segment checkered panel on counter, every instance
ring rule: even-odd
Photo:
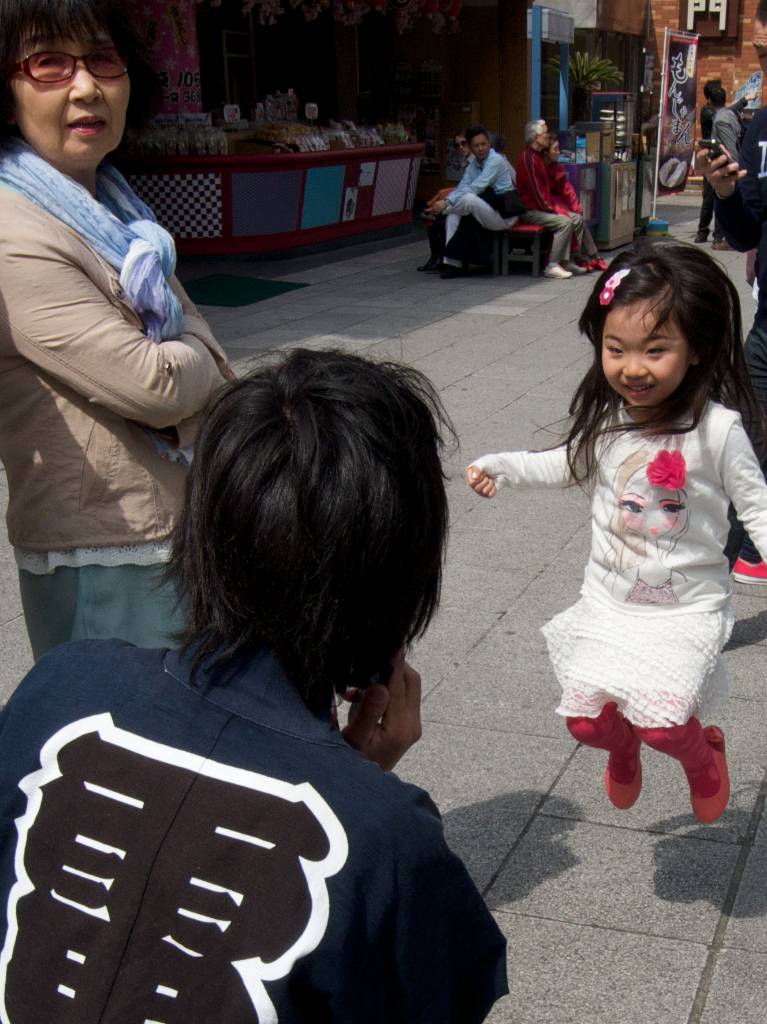
[[[405,207],[406,194],[411,163],[410,157],[402,159],[386,160],[380,160],[375,186],[375,193],[373,207],[373,216],[402,212]]]
[[[159,222],[177,238],[184,239],[217,238],[222,236],[223,228],[221,176],[215,173],[162,174],[129,176],[130,184],[138,194],[153,210]]]

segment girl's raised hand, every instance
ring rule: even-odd
[[[481,469],[475,465],[471,465],[465,469],[465,478],[468,485],[477,493],[483,497],[490,498],[495,496],[497,489],[494,479]]]

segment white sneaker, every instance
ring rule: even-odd
[[[543,272],[543,277],[558,279],[567,279],[572,277],[572,273],[558,264],[546,267]]]
[[[571,274],[579,275],[586,274],[589,272],[587,267],[582,266],[572,261],[563,261],[562,267]]]

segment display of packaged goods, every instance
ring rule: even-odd
[[[254,137],[263,142],[270,142],[279,147],[304,152],[377,147],[386,144],[396,144],[409,141],[409,136],[403,125],[385,125],[382,129],[372,126],[358,126],[349,121],[339,122],[331,122],[327,127],[318,127],[297,122],[266,122],[253,124]]]
[[[130,137],[127,145],[132,155],[157,157],[196,155],[223,155],[228,153],[227,133],[220,127],[215,127],[203,124],[157,124],[137,136]]]
[[[404,124],[399,122],[384,124],[381,130],[385,144],[402,144],[410,142],[410,134]]]
[[[274,94],[267,95],[263,101],[264,117],[265,121],[298,121],[299,101],[293,89],[289,88],[285,94],[279,91]]]
[[[351,121],[333,122],[324,127],[293,121],[240,120],[235,122],[213,126],[202,123],[179,123],[175,121],[158,120],[147,130],[129,140],[129,150],[133,155],[157,157],[199,155],[234,155],[252,152],[313,152],[367,148],[410,142],[407,131],[402,124],[388,124],[380,128],[373,126],[358,126]]]

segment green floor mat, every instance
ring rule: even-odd
[[[289,291],[306,287],[306,284],[222,274],[213,274],[192,281],[185,285],[186,290],[193,302],[202,305],[235,307],[251,304]]]

